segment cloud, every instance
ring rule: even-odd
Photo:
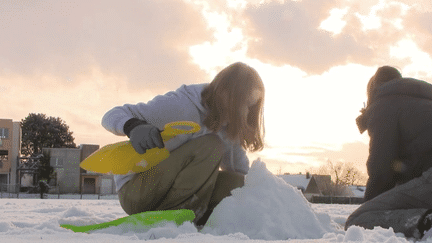
[[[87,143],[98,144],[102,146],[114,142],[125,140],[125,137],[121,137],[115,136],[104,129],[101,125],[101,118],[108,110],[115,106],[131,103],[145,102],[154,97],[157,93],[146,90],[139,92],[130,92],[125,81],[121,76],[107,75],[97,69],[93,69],[90,73],[78,76],[76,82],[72,85],[63,85],[61,81],[55,76],[46,75],[41,78],[41,82],[30,82],[25,78],[19,75],[13,75],[6,78],[0,76],[0,83],[5,84],[2,88],[6,91],[2,93],[1,99],[8,105],[0,106],[0,112],[4,118],[12,119],[17,122],[23,119],[30,113],[42,113],[48,116],[59,117],[66,122],[76,139],[76,144]],[[48,89],[46,87],[57,87]],[[95,82],[86,82],[90,80]]]
[[[419,48],[428,53],[432,57],[432,44],[431,46],[432,40],[432,6],[430,12],[425,12],[411,11],[407,17],[407,28],[411,33],[415,35],[415,42],[418,44]]]
[[[250,5],[245,11],[249,27],[245,34],[256,41],[249,41],[248,55],[253,57],[275,65],[282,65],[286,64],[298,67],[310,74],[318,74],[323,72],[336,65],[343,65],[355,60],[357,56],[362,56],[369,57],[373,55],[372,49],[361,43],[352,35],[343,32],[339,35],[335,36],[330,32],[318,29],[321,22],[327,18],[330,11],[335,5],[337,1],[322,1],[318,2],[310,0],[298,1],[273,2],[257,7]]]
[[[403,3],[413,8],[417,11],[422,12],[431,12],[432,10],[432,2],[428,0],[418,0],[414,1],[410,0],[398,0],[397,2]]]
[[[405,38],[410,38],[413,31],[407,27],[412,20],[419,23],[416,27],[419,31],[426,28],[430,28],[430,13],[425,14],[417,20],[408,17],[419,13],[419,9],[397,1],[345,1],[334,0],[325,1],[303,0],[301,1],[268,1],[263,4],[248,4],[241,14],[242,21],[234,21],[236,26],[240,26],[244,30],[245,38],[249,38],[249,43],[247,55],[273,65],[281,66],[286,65],[295,66],[312,75],[321,74],[334,66],[355,63],[368,66],[392,65],[396,66],[405,65],[404,60],[396,60],[389,55],[390,48]],[[347,9],[346,13],[341,20],[347,23],[338,35],[319,28],[321,23],[328,18],[332,9]],[[430,45],[422,49],[431,55]],[[428,41],[415,40],[427,46]]]
[[[144,89],[165,90],[173,89],[184,83],[202,82],[207,75],[192,63],[188,47],[212,38],[201,15],[200,9],[183,1],[171,0],[163,0],[129,1],[125,2],[112,0],[66,1],[47,0],[49,1],[0,1],[0,30],[2,34],[0,41],[0,76],[18,74],[27,77],[36,83],[42,74],[56,75],[62,82],[75,81],[77,76],[90,73],[96,67],[104,73],[123,77],[132,91]]]

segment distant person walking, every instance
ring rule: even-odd
[[[40,194],[40,198],[43,199],[44,199],[44,193],[47,193],[49,189],[49,186],[46,180],[40,180],[38,184],[39,184]]]
[[[426,82],[411,78],[403,78],[400,72],[395,68],[388,66],[384,66],[379,68],[369,82],[367,88],[368,102],[361,115],[357,119],[357,124],[361,133],[367,130],[370,137],[369,154],[367,165],[369,177],[366,187],[365,201],[347,220],[345,229],[352,225],[357,225],[369,229],[379,226],[386,228],[392,227],[394,231],[404,233],[406,237],[422,238],[425,232],[431,228],[432,210],[432,85]]]
[[[128,175],[115,175],[116,186],[122,208],[128,215],[148,211],[161,210],[190,209],[194,211],[196,216],[194,223],[198,225],[204,225],[215,206],[225,197],[229,196],[231,190],[244,185],[244,175],[249,171],[249,161],[246,155],[246,150],[257,151],[263,148],[264,125],[263,120],[264,85],[256,70],[243,63],[233,63],[218,73],[211,83],[184,85],[174,91],[158,96],[146,103],[131,104],[115,107],[107,112],[102,119],[102,124],[108,131],[121,136],[127,135],[134,149],[141,154],[154,147],[167,147],[171,156],[145,172]],[[194,121],[202,127],[198,133],[179,135],[163,144],[160,133],[165,124],[176,121]]]

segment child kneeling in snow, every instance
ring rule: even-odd
[[[386,228],[392,227],[394,231],[404,233],[406,237],[422,238],[425,232],[431,228],[432,210],[432,85],[423,81],[410,78],[403,78],[398,70],[392,67],[386,66],[379,68],[368,84],[368,105],[357,119],[357,123],[362,134],[367,129],[370,137],[370,147],[367,165],[369,177],[366,188],[365,197],[366,202],[350,215],[344,228],[355,225],[370,229],[379,226]]]
[[[170,153],[169,157],[146,172],[127,175],[114,175],[116,187],[121,205],[125,212],[130,215],[147,211],[185,209],[193,210],[196,216],[194,223],[198,225],[204,225],[216,205],[225,197],[229,196],[231,190],[244,185],[244,175],[249,171],[249,161],[244,150],[257,151],[263,148],[264,125],[263,120],[264,85],[256,70],[243,63],[234,63],[218,73],[211,83],[191,85],[184,85],[175,91],[158,96],[146,103],[139,103],[135,105],[126,104],[112,109],[106,113],[102,119],[102,125],[109,131],[117,135],[127,135],[134,149],[141,154],[154,147],[167,148]],[[166,124],[175,121],[194,121],[202,127],[198,133],[179,135],[163,143],[160,133]]]

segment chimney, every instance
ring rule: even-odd
[[[306,172],[306,179],[310,179],[310,172]]]

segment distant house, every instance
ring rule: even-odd
[[[310,176],[299,174],[292,174],[294,175],[288,174],[284,174],[286,175],[279,175],[280,179],[281,178],[287,183],[297,188],[303,192],[304,193],[310,181]]]
[[[314,196],[322,196],[331,195],[335,189],[334,184],[331,180],[331,175],[311,175],[308,173],[305,175],[298,174],[294,175],[287,174],[278,176],[286,182],[302,191],[306,199],[310,200]],[[338,187],[338,196],[355,197],[355,195],[349,187],[345,186]]]
[[[56,178],[50,183],[52,186],[52,192],[67,193],[100,194],[111,194],[115,192],[115,186],[113,178],[113,175],[108,175],[89,172],[79,167],[81,162],[99,148],[99,145],[91,145],[85,144],[80,146],[77,148],[45,148],[42,150],[49,152],[51,157],[50,165],[54,167]]]
[[[308,185],[304,193],[305,197],[309,200],[314,196],[318,196],[329,195],[331,194],[331,186],[332,184],[330,175],[312,175]]]
[[[17,169],[18,157],[20,153],[22,132],[21,131],[20,122],[15,122],[10,119],[0,119],[0,190],[5,191],[11,192],[15,192],[18,190],[17,181],[18,181],[17,174]]]

